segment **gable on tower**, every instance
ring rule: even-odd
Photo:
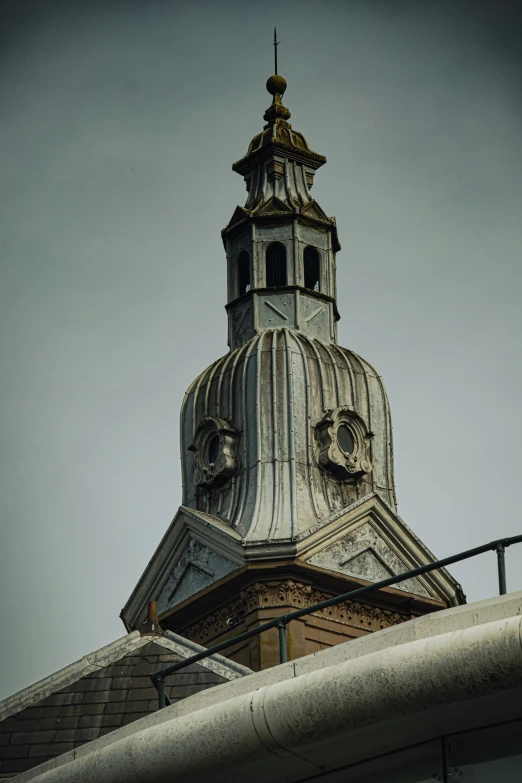
[[[272,196],[267,202],[259,204],[255,211],[252,214],[256,216],[269,215],[278,215],[291,214],[295,212],[295,208],[286,203],[281,199],[276,196]]]
[[[227,226],[223,229],[223,233],[230,229],[238,224],[242,223],[249,218],[251,213],[247,210],[241,206],[237,206]]]
[[[312,200],[311,202],[303,206],[300,211],[300,216],[308,217],[314,220],[325,223],[330,224],[332,220],[326,214],[315,200]]]
[[[435,557],[411,531],[393,509],[388,506],[378,494],[373,493],[333,516],[329,522],[303,540],[299,556],[309,564],[329,571],[362,578],[367,581],[375,582],[398,575],[433,561]],[[441,568],[440,572],[433,572],[398,583],[394,588],[404,592],[453,604],[461,603],[464,597],[460,588],[445,570]]]

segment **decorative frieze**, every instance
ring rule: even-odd
[[[308,607],[331,598],[331,594],[316,589],[310,585],[290,580],[279,582],[258,582],[241,591],[238,599],[216,610],[200,621],[183,629],[183,634],[192,640],[204,645],[231,629],[240,625],[248,615],[260,610],[284,608],[289,610]],[[336,605],[314,612],[310,616],[319,617],[364,631],[374,631],[389,627],[411,619],[411,613],[401,613],[375,607],[355,601],[346,601]]]

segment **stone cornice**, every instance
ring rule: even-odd
[[[242,219],[227,225],[221,230],[222,240],[226,249],[225,238],[227,237],[231,238],[243,231],[248,224],[266,224],[274,221],[288,223],[292,221],[296,221],[304,224],[317,226],[331,233],[334,252],[338,252],[341,248],[338,237],[337,226],[334,219],[330,218],[327,221],[316,217],[312,215],[296,211],[281,212],[283,211],[264,214],[246,214]]]
[[[326,157],[320,154],[297,147],[278,141],[269,141],[254,151],[235,162],[232,166],[233,171],[243,176],[269,157],[276,155],[288,158],[316,170],[327,162]]]

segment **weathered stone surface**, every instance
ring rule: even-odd
[[[162,612],[233,571],[238,565],[218,553],[191,536],[167,579],[157,599],[158,612]]]
[[[392,549],[389,544],[377,531],[370,522],[366,522],[331,543],[308,559],[309,563],[319,566],[325,569],[359,577],[369,581],[376,582],[407,571],[409,567]],[[397,584],[397,589],[426,597],[433,597],[417,578],[413,578]]]

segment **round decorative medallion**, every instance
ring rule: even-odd
[[[238,468],[237,447],[239,434],[226,420],[210,417],[205,417],[198,426],[194,439],[194,444],[188,448],[197,454],[197,461],[194,473],[194,483],[198,485],[218,487],[223,485],[229,477],[235,474]]]
[[[372,434],[361,417],[350,406],[343,406],[334,410],[328,411],[316,428],[316,433],[318,445],[318,461],[320,466],[346,480],[350,479],[357,480],[372,470],[369,453]]]

